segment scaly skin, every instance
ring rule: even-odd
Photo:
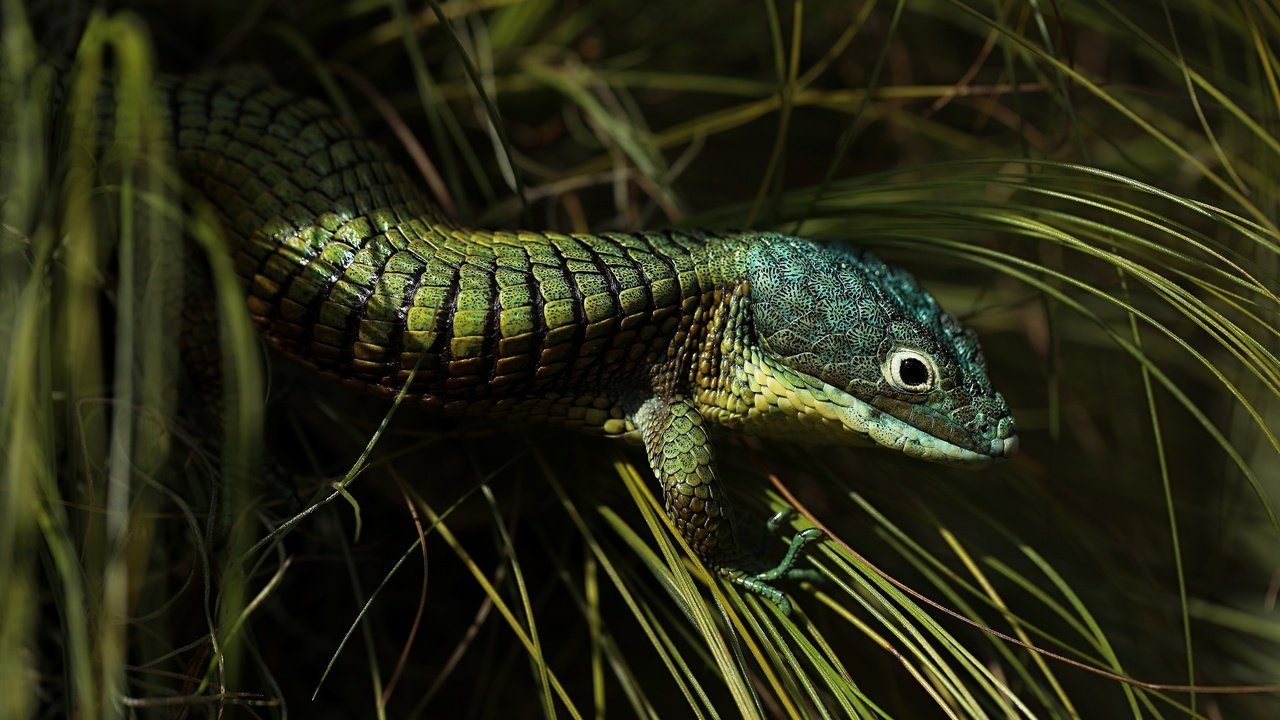
[[[274,347],[319,372],[366,390],[393,396],[408,382],[408,397],[436,410],[515,421],[550,421],[581,431],[642,440],[673,523],[703,561],[743,585],[790,607],[771,582],[792,573],[789,561],[813,533],[799,535],[784,565],[766,571],[746,547],[715,466],[714,432],[724,427],[771,437],[839,444],[869,441],[929,460],[982,465],[1016,449],[1013,421],[1002,397],[992,390],[976,340],[905,273],[863,252],[770,233],[661,232],[593,235],[469,230],[442,219],[382,149],[342,122],[322,103],[299,99],[261,77],[227,75],[168,80],[163,84],[174,123],[178,165],[187,182],[213,202],[236,244],[236,266],[248,286],[251,315]]]

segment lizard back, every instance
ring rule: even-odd
[[[234,239],[237,271],[248,285],[250,312],[273,346],[319,371],[376,392],[395,394],[408,382],[408,393],[424,405],[474,413],[499,408],[510,418],[525,413],[615,434],[627,430],[619,400],[632,391],[648,391],[653,368],[678,361],[707,289],[699,279],[694,258],[712,235],[677,232],[583,234],[483,231],[460,228],[441,216],[381,146],[361,135],[320,102],[301,99],[260,77],[207,75],[166,81],[164,89],[173,118],[178,165],[185,178],[214,204]]]

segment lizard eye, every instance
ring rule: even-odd
[[[883,368],[885,379],[895,388],[906,393],[924,393],[933,389],[938,375],[935,364],[929,356],[916,350],[898,349],[891,353]]]

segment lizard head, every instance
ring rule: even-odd
[[[1013,455],[1018,445],[1014,422],[1003,397],[992,388],[976,335],[948,313],[906,271],[885,263],[871,253],[837,245],[823,245],[804,239],[774,236],[777,242],[753,244],[748,252],[752,333],[771,391],[795,392],[799,402],[848,431],[921,459],[976,466]]]

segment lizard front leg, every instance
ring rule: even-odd
[[[745,547],[732,506],[716,472],[714,447],[703,419],[697,407],[687,399],[670,400],[654,397],[645,401],[634,414],[634,420],[641,433],[652,470],[661,484],[666,513],[691,548],[705,564],[733,582],[772,601],[785,613],[790,613],[790,602],[783,593],[772,586],[773,581],[785,578],[814,579],[812,571],[792,568],[804,545],[820,536],[820,531],[809,529],[796,534],[782,562],[770,569],[751,548]]]

